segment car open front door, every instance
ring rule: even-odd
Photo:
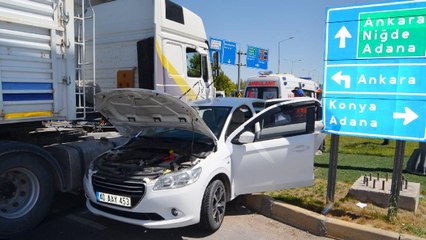
[[[252,118],[231,134],[227,141],[232,150],[232,172],[235,195],[248,193],[270,191],[312,185],[314,176],[313,172],[314,150],[314,130],[316,110],[314,104],[310,104],[305,102],[298,102],[289,104],[283,103],[270,107]]]

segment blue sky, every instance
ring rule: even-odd
[[[298,76],[309,76],[318,82],[322,82],[324,51],[326,12],[327,8],[369,4],[390,1],[367,0],[264,0],[260,1],[238,0],[173,0],[173,1],[193,11],[203,19],[208,37],[224,39],[238,43],[238,47],[245,53],[248,45],[269,49],[269,69],[276,73],[278,69],[278,42],[291,37],[295,38],[280,43],[281,52],[280,72],[292,72]],[[222,69],[235,83],[237,80],[237,66],[223,65]],[[241,67],[241,77],[244,81],[250,76],[257,75],[259,70]]]

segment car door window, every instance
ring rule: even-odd
[[[231,119],[226,132],[226,137],[227,137],[235,130],[245,122],[253,116],[253,114],[249,107],[247,105],[243,105],[239,107],[233,112]]]
[[[276,138],[287,137],[305,134],[312,132],[311,126],[314,122],[317,116],[313,117],[309,122],[308,114],[317,114],[318,110],[316,105],[312,104],[296,105],[290,105],[278,106],[271,110],[263,114],[250,124],[246,125],[244,129],[241,133],[246,131],[250,131],[256,134],[256,138],[255,141],[259,141],[268,140]],[[254,131],[256,124],[258,131]],[[238,137],[239,133],[236,137]]]
[[[290,107],[286,108],[281,111],[277,109],[277,111],[265,116],[260,123],[261,127],[259,136],[259,140],[275,138],[276,137],[291,136],[308,133],[306,129],[307,123],[307,116],[308,106],[303,106],[299,107]]]

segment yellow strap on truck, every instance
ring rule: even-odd
[[[188,84],[183,77],[179,76],[178,72],[163,54],[159,43],[157,41],[156,44],[156,50],[159,57],[162,65],[173,79],[174,79],[176,83],[184,94],[189,89],[191,89],[188,95],[186,96],[188,100],[195,100],[196,93],[194,92]]]
[[[53,116],[53,113],[51,112],[46,111],[44,112],[26,112],[14,113],[10,113],[4,114],[4,119],[14,119],[23,118],[40,117],[49,117]]]

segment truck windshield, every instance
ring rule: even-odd
[[[278,88],[276,87],[248,87],[245,93],[245,97],[263,99],[271,99],[278,98]]]

